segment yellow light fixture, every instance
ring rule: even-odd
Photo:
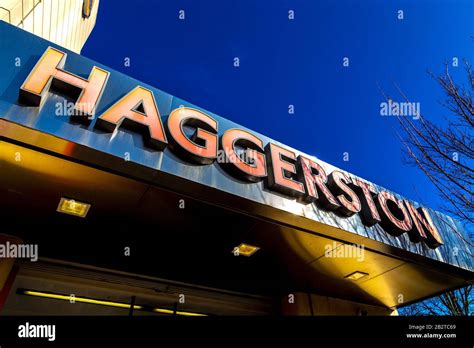
[[[74,302],[91,304],[114,307],[130,309],[132,305],[126,303],[110,301],[81,297],[75,297],[77,296],[58,294],[38,291],[30,290],[21,290],[20,293],[24,295],[45,298]],[[208,316],[205,314],[182,311],[176,311],[176,315],[185,316]],[[159,308],[155,308],[151,311],[172,315],[175,314],[173,310]],[[137,310],[145,310],[149,311],[150,309],[140,305],[134,305],[133,308]]]
[[[234,248],[232,252],[233,252],[234,255],[238,256],[243,255],[241,256],[246,256],[248,257],[252,255],[260,249],[259,247],[248,244],[242,243],[240,245]]]
[[[154,308],[153,311],[156,312],[164,314],[168,314],[173,315],[174,313],[174,311],[172,310],[158,308]]]
[[[57,211],[63,213],[80,217],[85,218],[91,206],[90,204],[85,203],[77,201],[76,200],[62,197],[57,208]]]
[[[25,295],[46,298],[61,300],[69,301],[70,302],[74,301],[75,302],[92,304],[130,309],[131,305],[126,303],[116,302],[111,301],[99,300],[89,298],[79,297],[69,295],[65,295],[49,293],[42,292],[36,291],[26,290],[22,292]],[[139,305],[134,305],[133,308],[136,309],[142,309],[143,307]]]
[[[176,315],[187,316],[208,316],[205,314],[190,312],[180,311],[176,311]],[[154,308],[153,311],[156,312],[160,313],[173,315],[174,313],[174,311],[173,310],[158,308]]]
[[[346,279],[352,280],[356,281],[366,276],[368,276],[368,273],[357,271],[354,272],[344,277]]]

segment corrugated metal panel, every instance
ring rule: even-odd
[[[88,18],[84,18],[83,13],[84,0],[0,0],[0,19],[71,50],[75,52],[79,53],[95,25],[99,4],[99,0],[94,0],[91,14]]]

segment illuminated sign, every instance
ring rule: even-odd
[[[172,110],[164,124],[153,92],[141,86],[137,86],[107,109],[97,118],[94,127],[111,133],[121,126],[142,133],[145,145],[161,152],[167,147],[177,156],[188,162],[200,165],[210,165],[216,162],[227,172],[237,179],[253,183],[261,181],[269,189],[294,198],[303,204],[314,204],[320,209],[332,212],[341,217],[349,217],[358,213],[364,225],[371,226],[378,224],[390,235],[397,236],[407,233],[413,243],[423,242],[433,250],[444,243],[426,208],[415,208],[411,202],[399,199],[386,190],[378,191],[370,184],[337,170],[327,174],[317,160],[300,155],[271,141],[265,145],[260,138],[243,129],[231,128],[219,135],[219,122],[204,112],[193,108],[181,107]],[[94,65],[87,80],[63,70],[67,54],[49,46],[19,89],[19,102],[31,106],[41,106],[49,89],[55,89],[76,99],[73,115],[85,122],[90,122],[107,84],[109,72]]]

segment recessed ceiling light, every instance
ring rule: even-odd
[[[346,279],[348,279],[356,281],[368,275],[368,273],[357,271],[354,272],[344,277]]]
[[[250,256],[260,249],[259,247],[248,244],[242,243],[241,244],[233,249],[232,253],[237,256],[241,256],[240,255],[249,257]]]
[[[77,201],[76,200],[62,197],[57,208],[57,211],[63,213],[80,217],[84,218],[87,214],[91,206],[90,204],[85,203]]]

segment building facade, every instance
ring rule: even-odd
[[[0,0],[0,20],[4,21],[77,53],[80,53],[83,46],[95,25],[99,6],[99,0]]]
[[[80,51],[80,41],[67,48],[55,43],[16,27],[9,21],[0,23],[0,150],[0,214],[5,224],[1,242],[0,279],[2,315],[270,315],[394,315],[397,308],[472,283],[474,272],[471,245],[459,222],[408,199],[201,108],[75,53]],[[92,13],[97,13],[98,2],[93,2]],[[22,64],[14,64],[19,56]]]

